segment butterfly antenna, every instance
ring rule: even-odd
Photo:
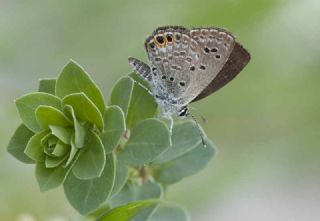
[[[206,118],[195,108],[194,107],[190,107],[190,109],[191,109],[199,115],[202,121],[202,122],[207,123],[208,122]]]
[[[201,137],[201,140],[204,147],[206,147],[206,142],[205,144],[204,136],[201,129],[200,128],[200,127],[195,117],[189,112],[188,115],[190,115],[190,116],[194,121],[198,129],[200,137]]]

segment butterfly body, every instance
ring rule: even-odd
[[[159,106],[163,108],[164,115],[171,115],[176,112],[179,116],[185,116],[187,113],[187,105],[192,102],[207,96],[226,84],[237,75],[248,62],[250,58],[249,53],[239,44],[235,40],[232,34],[222,29],[216,28],[197,28],[189,30],[180,26],[165,26],[157,29],[145,40],[145,47],[148,55],[149,65],[135,58],[129,58],[129,62],[133,67],[143,78],[149,82],[153,94],[157,100]],[[242,52],[242,57],[237,58],[239,51]]]

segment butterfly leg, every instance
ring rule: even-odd
[[[170,146],[172,146],[172,138],[173,124],[174,123],[173,119],[171,115],[170,114],[167,118],[169,119],[169,133],[171,138],[170,141]]]
[[[190,116],[192,118],[196,125],[198,129],[199,133],[202,143],[202,144],[205,148],[207,146],[205,141],[205,137],[203,136],[205,136],[198,123],[196,119],[191,113],[187,113],[186,117]]]
[[[169,131],[171,136],[172,136],[173,126],[173,122],[174,124],[173,119],[171,115],[168,117],[169,121]]]
[[[178,112],[178,116],[183,117],[188,115],[188,107],[187,106],[183,106]]]
[[[170,146],[172,146],[172,136],[173,126],[174,122],[172,116],[170,115],[161,115],[163,116],[158,116],[160,120],[161,119],[166,122],[167,125],[169,130],[169,134],[171,139],[170,140]]]

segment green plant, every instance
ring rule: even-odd
[[[70,61],[63,69],[57,79],[46,79],[40,80],[38,92],[29,93],[17,99],[16,104],[22,123],[15,132],[11,139],[7,149],[9,153],[22,162],[36,164],[36,177],[41,191],[46,191],[62,185],[66,196],[71,205],[80,213],[104,221],[148,220],[152,221],[171,220],[187,220],[188,216],[185,210],[179,206],[164,201],[164,191],[168,186],[196,173],[205,167],[214,154],[213,144],[206,137],[207,148],[203,147],[197,126],[193,121],[175,119],[171,135],[166,122],[159,117],[156,100],[147,90],[148,85],[134,73],[120,79],[113,87],[108,104],[106,105],[101,91],[88,74],[76,62]]]

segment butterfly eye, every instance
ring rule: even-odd
[[[173,38],[172,39],[172,34],[168,34],[167,33],[166,38],[168,42],[172,42]]]
[[[160,35],[156,37],[156,39],[159,44],[163,44],[164,43],[164,39],[162,35],[161,37]]]

